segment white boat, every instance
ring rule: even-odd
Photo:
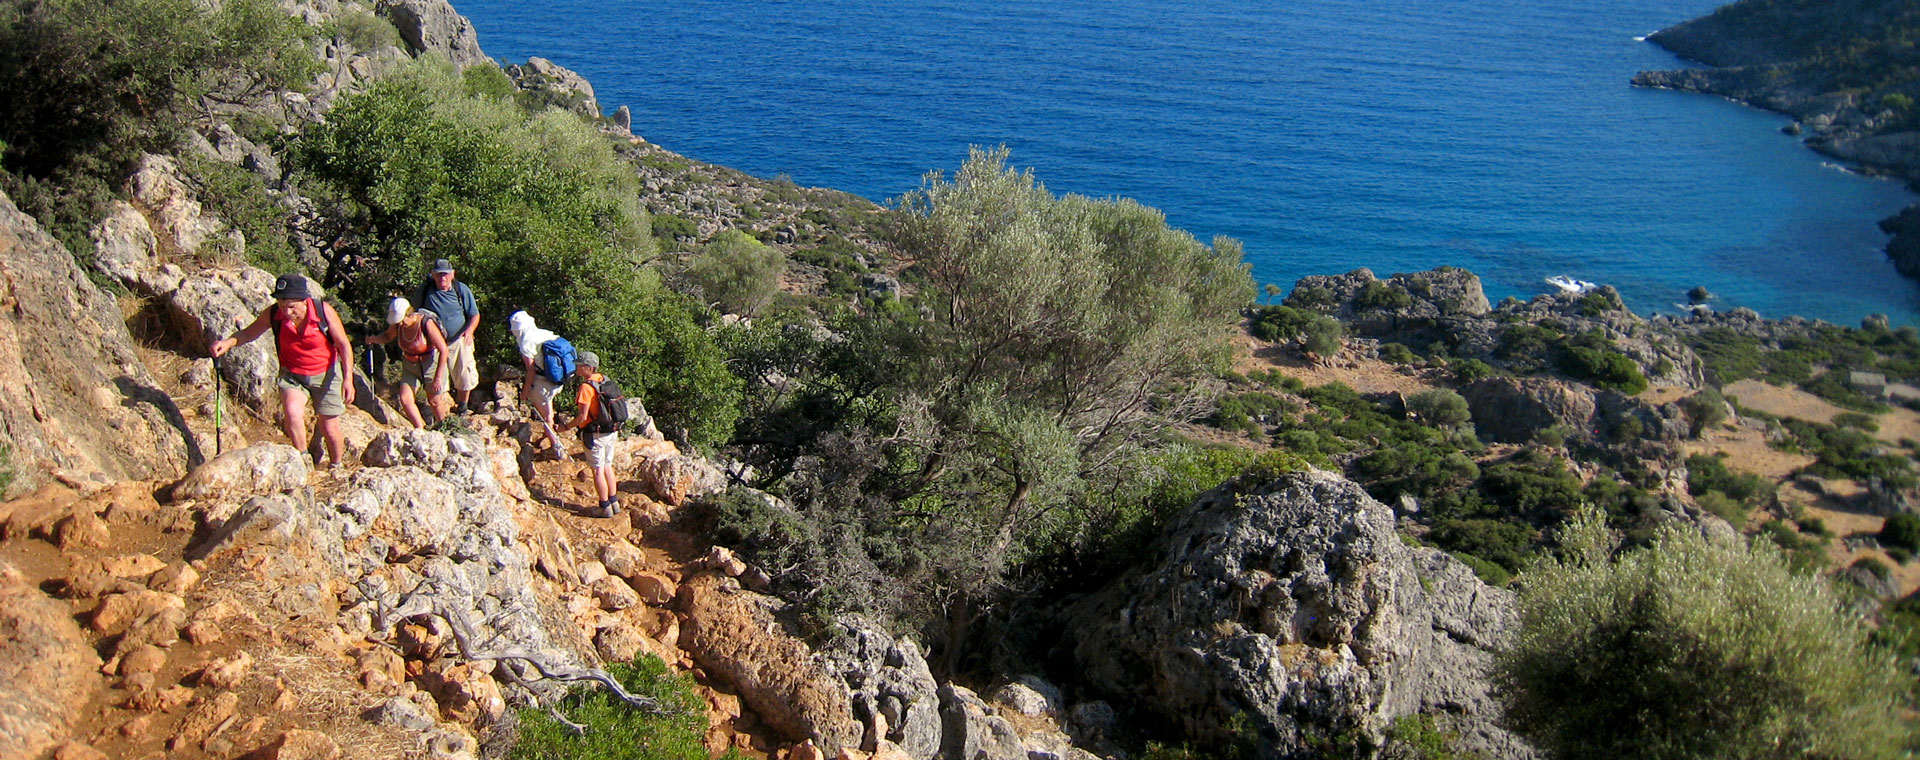
[[[1546,282],[1560,288],[1563,292],[1575,294],[1586,292],[1596,287],[1594,283],[1581,280],[1577,280],[1565,275],[1560,275],[1546,278]]]

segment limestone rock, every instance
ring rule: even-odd
[[[1025,681],[1018,681],[1004,685],[992,693],[993,701],[1006,706],[1024,715],[1035,716],[1059,712],[1062,700],[1057,689],[1042,683],[1052,694],[1051,698]]]
[[[394,25],[409,49],[415,56],[431,51],[442,55],[461,68],[489,61],[479,46],[473,25],[445,0],[378,0],[375,4],[376,11]]]
[[[526,65],[505,67],[505,72],[522,91],[540,93],[570,110],[590,118],[599,119],[602,114],[591,84],[583,77],[571,70],[540,57],[531,57]]]
[[[1499,377],[1482,380],[1465,388],[1462,395],[1467,401],[1477,433],[1492,440],[1519,443],[1530,441],[1541,430],[1561,425],[1576,435],[1589,428],[1597,412],[1593,390],[1587,387],[1548,378]]]
[[[290,446],[276,443],[261,443],[242,449],[227,452],[200,466],[172,489],[173,499],[214,500],[237,503],[249,496],[277,494],[305,487],[311,472],[310,460],[306,455]]]
[[[94,285],[74,263],[71,254],[0,193],[0,425],[11,448],[16,479],[10,496],[35,489],[49,480],[52,472],[65,471],[99,482],[179,477],[201,455],[173,401],[158,386],[138,356],[114,298]],[[102,399],[109,403],[104,409],[93,402]]]
[[[1091,686],[1179,724],[1197,741],[1224,739],[1225,704],[1240,706],[1262,735],[1263,756],[1291,756],[1309,752],[1311,737],[1346,733],[1379,739],[1392,719],[1417,712],[1433,715],[1460,738],[1459,748],[1493,758],[1533,757],[1533,750],[1500,728],[1487,677],[1493,653],[1511,639],[1517,622],[1510,593],[1482,585],[1464,565],[1436,550],[1412,550],[1397,537],[1391,512],[1345,478],[1322,472],[1293,473],[1245,494],[1214,492],[1175,518],[1162,542],[1162,560],[1123,578],[1073,607],[1063,625],[1075,635],[1074,652]]]
[[[645,557],[638,548],[622,539],[617,539],[604,547],[600,553],[601,561],[607,571],[623,578],[631,578],[638,575],[645,570]]]
[[[0,583],[0,760],[32,760],[42,756],[67,735],[69,730],[102,685],[97,673],[102,662],[64,606],[26,583]]]
[[[940,752],[943,731],[939,687],[916,643],[911,638],[895,638],[870,620],[847,615],[836,622],[837,631],[823,651],[827,668],[849,689],[855,713],[880,717],[876,725],[883,728],[881,735],[870,738],[894,743],[915,760],[929,760]]]
[[[639,460],[635,463],[634,472],[654,498],[673,506],[681,506],[693,497],[723,489],[726,485],[725,474],[705,459],[681,455],[671,442],[640,439],[633,452]]]
[[[620,578],[610,576],[598,579],[591,584],[590,589],[601,608],[611,611],[617,611],[627,609],[641,602],[641,597],[633,588]]]
[[[269,760],[334,760],[340,756],[341,752],[338,746],[331,737],[319,732],[300,729],[288,729],[265,751],[265,757]]]
[[[734,686],[736,692],[769,726],[790,736],[810,737],[829,753],[845,748],[858,748],[864,731],[852,712],[849,691],[800,640],[784,632],[770,608],[773,600],[758,594],[728,589],[732,581],[704,574],[680,586],[681,603],[687,615],[678,641],[708,673]]]
[[[993,714],[990,707],[970,690],[947,682],[940,687],[941,709],[945,728],[942,753],[945,757],[979,760],[1027,760],[1027,752],[1016,729],[1005,719]]]
[[[626,580],[638,594],[640,599],[653,606],[664,606],[673,603],[678,591],[677,584],[663,574],[655,571],[636,572]]]

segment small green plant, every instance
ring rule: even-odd
[[[11,495],[11,489],[16,477],[11,457],[12,452],[10,444],[0,443],[0,500]]]
[[[1456,756],[1451,747],[1454,736],[1436,727],[1433,716],[1426,714],[1415,714],[1398,717],[1392,722],[1385,733],[1387,746],[1400,748],[1403,753],[1390,756],[1405,757],[1411,760],[1453,760]]]
[[[709,757],[702,740],[706,729],[705,703],[693,690],[689,677],[669,673],[660,659],[650,653],[632,663],[611,665],[608,669],[631,693],[658,701],[666,711],[656,715],[620,701],[598,687],[579,690],[564,698],[557,709],[569,720],[587,726],[582,735],[557,722],[546,710],[531,707],[518,710],[519,739],[508,756],[511,760],[705,760]]]
[[[1411,306],[1413,301],[1412,296],[1406,291],[1379,281],[1366,283],[1355,297],[1354,304],[1356,311],[1380,311],[1404,309]]]

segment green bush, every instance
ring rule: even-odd
[[[687,274],[702,287],[708,300],[723,311],[749,317],[757,315],[771,300],[778,289],[780,275],[785,269],[785,257],[776,249],[767,246],[738,230],[728,229],[716,235],[687,266]]]
[[[1726,399],[1716,388],[1705,388],[1681,401],[1680,405],[1689,417],[1691,435],[1696,438],[1726,419]]]
[[[1325,316],[1314,316],[1303,329],[1304,340],[1303,345],[1306,351],[1317,356],[1326,357],[1336,354],[1342,348],[1345,331],[1343,325],[1335,319]]]
[[[1419,357],[1403,344],[1397,343],[1387,343],[1380,346],[1378,350],[1378,357],[1382,360],[1394,364],[1411,364],[1418,361]]]
[[[1459,393],[1442,387],[1420,391],[1406,398],[1407,409],[1424,423],[1441,428],[1455,428],[1468,422],[1472,417],[1466,401]]]
[[[1249,326],[1249,331],[1254,337],[1267,341],[1291,340],[1303,334],[1316,315],[1312,312],[1284,306],[1271,305],[1259,307],[1255,312]]]
[[[200,202],[243,235],[247,262],[271,272],[303,271],[292,247],[287,214],[274,200],[261,176],[236,166],[196,155],[187,155],[180,158],[180,166]]]
[[[1920,552],[1920,515],[1909,513],[1898,513],[1887,518],[1878,534],[1878,542],[1885,547],[1902,549],[1910,554]]]
[[[1510,727],[1559,758],[1676,758],[1897,757],[1906,733],[1900,717],[1904,691],[1891,658],[1868,642],[1868,632],[1841,604],[1825,581],[1792,572],[1776,550],[1733,540],[1714,540],[1681,525],[1661,528],[1649,546],[1609,559],[1616,544],[1595,511],[1577,516],[1561,534],[1562,555],[1533,566],[1520,593],[1521,632],[1514,647],[1498,657],[1496,680]]]
[[[1567,346],[1560,353],[1560,368],[1569,375],[1578,379],[1586,380],[1601,388],[1617,390],[1628,395],[1638,394],[1647,388],[1648,382],[1639,365],[1626,355],[1614,351],[1588,348],[1581,346]]]
[[[1750,509],[1747,505],[1733,499],[1718,491],[1708,491],[1696,497],[1696,501],[1701,508],[1721,518],[1737,529],[1743,528],[1746,524]]]
[[[1490,377],[1494,374],[1493,368],[1485,362],[1477,359],[1463,358],[1451,362],[1449,366],[1457,383],[1468,384]]]
[[[709,756],[703,742],[707,726],[705,701],[695,692],[691,678],[669,673],[664,663],[650,653],[633,662],[609,665],[608,670],[630,693],[658,701],[665,709],[664,714],[652,714],[618,700],[605,689],[594,686],[578,688],[558,704],[558,710],[571,721],[587,726],[582,735],[559,723],[544,708],[528,707],[517,710],[518,740],[507,756],[512,760],[706,760]]]
[[[1612,312],[1623,311],[1625,307],[1616,294],[1610,291],[1602,290],[1595,290],[1580,297],[1577,302],[1577,307],[1580,314],[1587,317],[1600,317]]]
[[[1474,518],[1470,519],[1445,519],[1437,521],[1429,537],[1439,546],[1457,554],[1467,554],[1498,565],[1510,573],[1517,571],[1523,566],[1535,538],[1535,531],[1528,526],[1494,519]]]
[[[1412,296],[1404,290],[1380,281],[1372,281],[1363,286],[1354,299],[1355,311],[1388,311],[1409,308],[1413,301]]]

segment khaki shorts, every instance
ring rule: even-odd
[[[316,413],[320,416],[332,417],[342,415],[345,409],[341,375],[337,363],[330,366],[328,372],[322,375],[300,375],[281,368],[277,384],[280,389],[305,391],[314,403]]]
[[[532,395],[531,402],[537,406],[545,406],[549,411],[553,400],[564,386],[547,380],[543,375],[535,374],[532,378]]]
[[[591,468],[610,468],[614,466],[614,456],[617,449],[618,431],[613,431],[598,436],[590,437],[587,442],[587,459]]]
[[[449,356],[451,364],[449,374],[453,389],[461,391],[470,391],[476,388],[479,382],[472,337],[470,336],[449,342]]]
[[[431,353],[419,363],[402,360],[402,377],[399,385],[426,389],[427,396],[437,396],[447,393],[444,378],[440,384],[430,386],[431,376],[437,366],[438,357]]]

